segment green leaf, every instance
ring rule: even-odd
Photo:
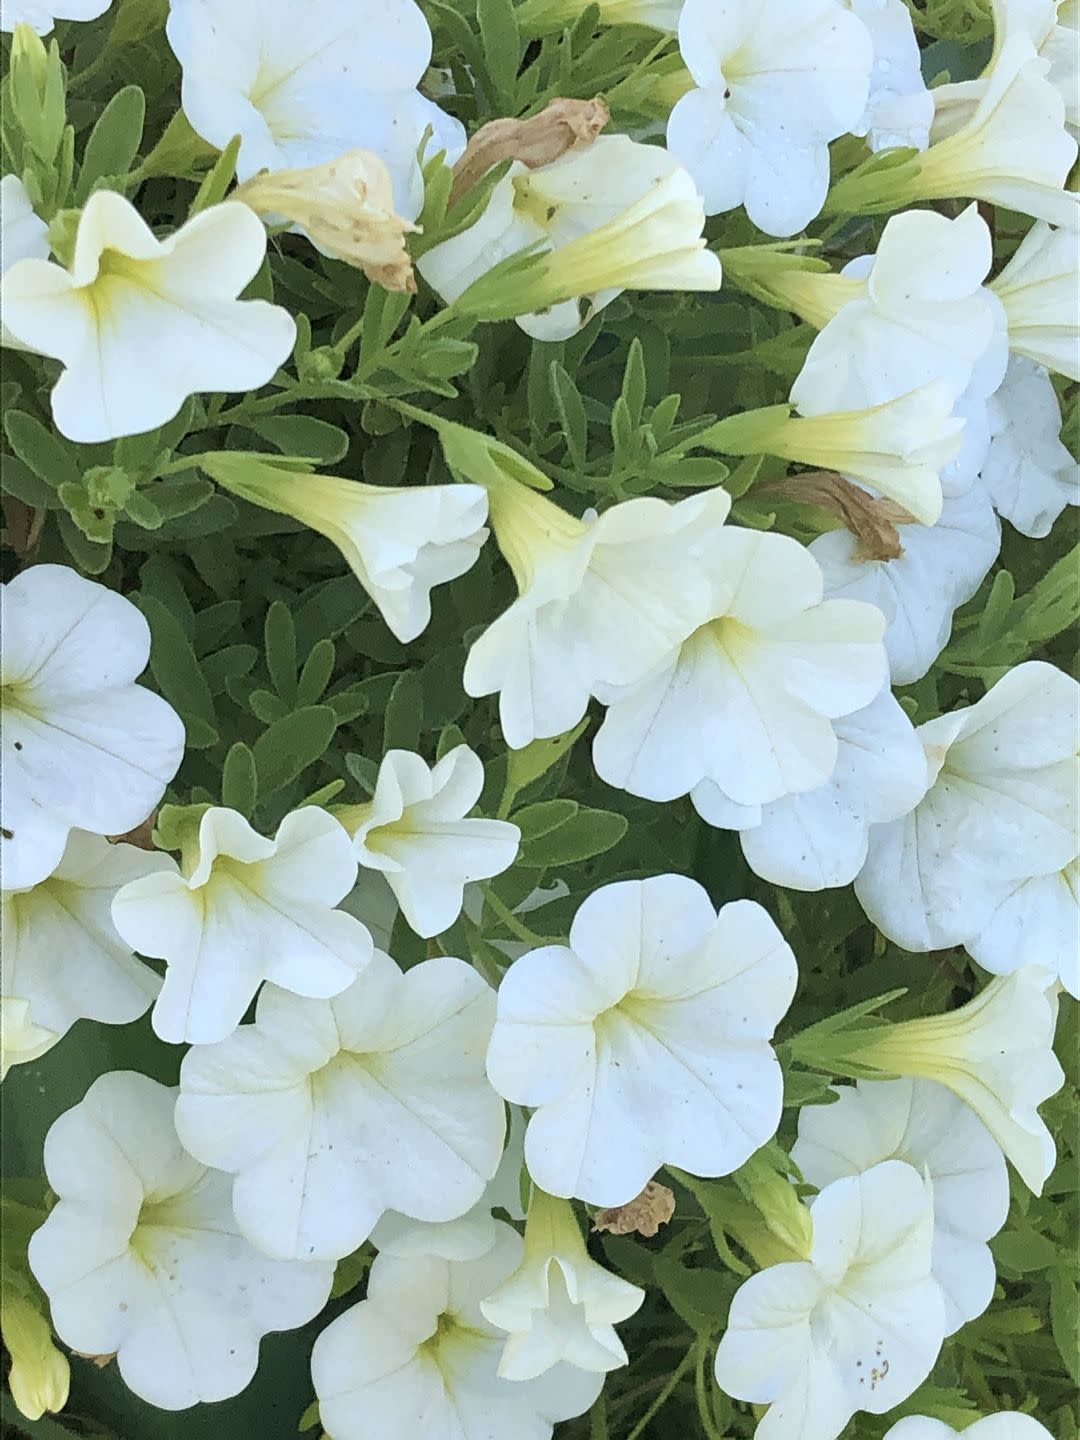
[[[508,751],[507,770],[509,785],[515,794],[525,789],[552,768],[572,747],[588,727],[589,721],[587,716],[573,729],[555,737],[535,740],[521,749]]]
[[[402,673],[394,685],[386,705],[383,736],[383,752],[393,749],[416,750],[423,722],[423,687],[420,674],[412,669]]]
[[[570,799],[552,799],[523,807],[512,815],[512,819],[521,831],[523,844],[548,834],[566,824],[576,816],[580,808],[578,802]]]
[[[577,813],[560,824],[522,845],[518,863],[527,868],[537,869],[552,866],[578,863],[609,850],[619,842],[627,832],[629,823],[624,815],[604,810],[580,807]]]
[[[211,692],[187,635],[172,611],[153,595],[140,594],[138,603],[150,626],[152,639],[150,661],[150,668],[159,689],[186,722],[190,718],[198,718],[212,726],[215,722],[215,709]]]
[[[707,1337],[715,1335],[725,1322],[730,1301],[730,1290],[725,1283],[725,1278],[720,1272],[704,1268],[687,1268],[675,1255],[660,1254],[654,1258],[654,1276],[666,1299],[681,1319],[699,1335]]]
[[[2,464],[4,491],[26,504],[38,508],[56,508],[58,500],[57,492],[38,476],[16,455],[5,455]]]
[[[302,708],[276,721],[267,728],[255,743],[253,749],[259,797],[264,800],[287,785],[324,755],[330,744],[337,727],[337,716],[330,706],[320,705]]]
[[[1076,1386],[1080,1387],[1080,1293],[1073,1265],[1069,1263],[1055,1270],[1051,1277],[1050,1294],[1050,1314],[1052,1335],[1067,1372]]]
[[[81,206],[86,202],[96,182],[106,177],[123,177],[128,173],[142,141],[146,105],[143,92],[137,85],[128,85],[117,91],[102,111],[87,141],[75,194],[76,203]]]
[[[501,110],[506,113],[513,113],[517,84],[517,74],[521,57],[521,40],[512,0],[477,0],[477,14],[485,61],[495,92],[494,98],[501,103]]]
[[[336,659],[336,648],[332,640],[323,638],[313,647],[304,663],[297,689],[297,699],[301,705],[310,705],[318,702],[322,697],[331,677]]]
[[[267,665],[273,683],[278,695],[287,706],[291,707],[296,703],[298,694],[296,633],[292,614],[282,601],[275,601],[268,609],[264,626],[264,637]]]
[[[636,335],[631,342],[624,371],[621,393],[632,427],[636,429],[641,423],[646,394],[647,382],[643,348],[640,340]]]
[[[76,461],[74,452],[36,418],[25,412],[13,410],[4,417],[4,429],[14,452],[33,473],[47,485],[55,489],[66,483],[81,487],[81,468]]]
[[[263,417],[249,423],[249,428],[287,455],[306,457],[321,464],[334,464],[345,456],[349,447],[349,435],[338,426],[312,416],[292,414],[291,415]]]
[[[242,138],[236,134],[218,157],[214,165],[204,178],[189,210],[189,218],[222,201],[235,177],[237,158]]]
[[[549,383],[562,427],[567,451],[575,468],[582,471],[585,467],[587,444],[587,420],[581,394],[567,371],[559,361],[552,361],[549,371]]]
[[[250,820],[257,801],[257,779],[254,755],[251,749],[241,741],[237,741],[231,747],[224,761],[222,783],[222,804],[237,811]]]

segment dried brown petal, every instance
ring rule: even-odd
[[[915,517],[893,500],[872,497],[861,488],[833,472],[822,471],[797,474],[762,486],[755,492],[821,508],[838,517],[858,539],[857,560],[868,561],[896,559],[904,553],[898,526],[913,522]]]
[[[502,118],[489,122],[473,135],[454,169],[454,180],[450,197],[451,206],[493,167],[507,160],[517,160],[532,169],[552,163],[570,150],[586,148],[593,143],[610,119],[609,109],[600,96],[588,101],[563,98],[553,99],[541,113],[529,119]]]
[[[656,1236],[661,1225],[669,1222],[675,1210],[675,1196],[671,1189],[655,1181],[650,1181],[636,1198],[621,1206],[602,1209],[596,1215],[593,1227],[593,1232],[606,1232],[618,1235],[637,1233],[647,1237]]]

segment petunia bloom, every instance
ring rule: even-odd
[[[169,857],[125,844],[111,844],[99,836],[73,830],[59,865],[50,875],[27,891],[2,891],[3,981],[5,992],[27,1000],[34,1023],[61,1037],[82,1017],[109,1024],[126,1024],[144,1014],[159,992],[161,980],[150,968],[139,962],[113,926],[109,905],[120,887],[134,879],[171,868]]]
[[[744,205],[751,220],[769,235],[794,235],[819,213],[829,187],[829,142],[859,127],[869,99],[873,46],[865,24],[836,0],[686,0],[679,21],[679,49],[697,87],[677,102],[666,134],[669,148],[685,164],[704,195],[706,213],[715,214]]]
[[[826,1186],[812,1202],[813,1246],[808,1261],[778,1263],[748,1278],[736,1293],[716,1358],[716,1380],[725,1393],[769,1408],[755,1431],[756,1440],[835,1440],[856,1412],[887,1413],[928,1378],[943,1341],[945,1308],[940,1288],[932,1275],[933,1201],[930,1188],[912,1166],[892,1160]]]
[[[30,1002],[24,998],[0,995],[0,1080],[5,1079],[12,1066],[32,1062],[48,1052],[61,1039],[60,1035],[36,1024],[32,1018]]]
[[[494,996],[480,976],[461,960],[443,957],[419,963],[403,975],[389,957],[378,950],[364,974],[343,994],[329,1000],[302,999],[270,985],[262,990],[254,1021],[215,1046],[197,1046],[184,1058],[176,1125],[190,1153],[233,1175],[233,1205],[239,1227],[264,1253],[284,1258],[341,1258],[360,1246],[387,1209],[430,1222],[460,1217],[478,1201],[502,1156],[505,1119],[502,1104],[483,1074],[483,1058],[494,1014]]]
[[[1080,381],[1080,345],[1076,342],[1080,323],[1080,251],[1075,230],[1052,228],[1042,221],[1033,226],[1003,270],[990,286],[1005,308],[1010,350],[1075,381]]]
[[[721,828],[738,829],[744,856],[754,873],[773,883],[800,890],[813,891],[850,884],[865,863],[871,826],[908,813],[926,791],[926,760],[911,721],[887,687],[866,708],[834,721],[838,755],[831,776],[817,789],[789,795],[762,806],[739,806],[730,801],[712,780],[701,781],[690,794],[696,810],[706,821]]]
[[[855,134],[866,134],[869,147],[874,152],[899,147],[927,148],[934,111],[934,99],[922,77],[921,54],[911,15],[903,0],[844,0],[845,4],[866,26],[873,45],[873,59],[866,110],[859,124],[852,129]]]
[[[332,161],[357,147],[376,152],[391,172],[397,213],[413,220],[423,204],[423,182],[417,154],[428,125],[434,129],[434,149],[447,149],[454,159],[464,145],[463,127],[417,90],[431,58],[432,40],[428,24],[414,0],[387,0],[376,7],[358,7],[349,0],[327,0],[307,9],[299,29],[292,0],[242,0],[223,9],[217,0],[171,0],[166,34],[183,72],[181,97],[184,112],[195,131],[208,142],[223,149],[236,134],[241,138],[236,171],[242,181],[262,170],[308,167]]]
[[[944,1292],[947,1336],[985,1311],[992,1298],[996,1278],[993,1258],[986,1243],[1004,1226],[1009,1207],[1008,1172],[1002,1151],[975,1112],[943,1086],[927,1079],[859,1082],[856,1086],[837,1086],[835,1104],[805,1106],[799,1111],[797,1140],[791,1156],[806,1180],[820,1189],[845,1176],[857,1175],[890,1158],[905,1161],[928,1179],[933,1191],[934,1230],[932,1272]]]
[[[27,190],[21,179],[12,173],[0,178],[0,274],[4,273],[19,261],[26,259],[47,260],[50,254],[47,224],[35,213]],[[19,349],[26,349],[15,338],[0,320],[0,344]]]
[[[1026,966],[1041,966],[1055,971],[1061,984],[1070,995],[1080,1000],[1080,858],[1076,858],[1059,871],[1022,880],[1000,902],[990,914],[981,932],[965,940],[966,951],[986,970],[1004,976]]]
[[[7,327],[21,343],[63,362],[64,369],[52,393],[53,418],[61,434],[86,444],[149,431],[172,419],[188,396],[201,391],[249,391],[266,384],[291,353],[296,331],[289,312],[265,301],[236,298],[258,272],[266,253],[266,231],[248,207],[230,203],[209,207],[160,241],[132,205],[116,192],[101,190],[91,196],[79,217],[70,269],[40,258],[20,261],[2,276],[0,292]]]
[[[334,908],[352,887],[357,871],[348,836],[336,819],[316,807],[305,807],[286,816],[272,841],[257,833],[237,811],[212,806],[204,812],[183,864],[125,884],[112,901],[112,923],[134,950],[167,961],[163,985],[152,1015],[154,1030],[164,1040],[205,1044],[220,1040],[236,1029],[263,979],[298,994],[323,999],[345,990],[372,956],[372,939],[360,920]]]
[[[683,643],[635,685],[599,687],[599,698],[610,706],[592,747],[594,763],[602,779],[649,799],[667,801],[690,792],[703,781],[712,781],[729,799],[741,805],[758,805],[820,786],[828,780],[838,758],[834,720],[863,708],[878,694],[886,680],[882,614],[872,606],[852,601],[822,601],[822,571],[803,545],[789,537],[728,526],[717,535],[711,554],[713,593]]]
[[[423,254],[416,267],[433,288],[465,313],[487,319],[514,318],[533,339],[567,340],[624,289],[714,291],[721,286],[721,263],[702,238],[705,215],[694,182],[669,152],[619,136],[601,136],[586,148],[572,149],[551,163],[531,170],[517,160],[495,187],[482,214],[468,229]],[[496,265],[533,245],[542,247],[537,265],[510,276],[486,278]]]
[[[469,571],[486,538],[487,499],[478,485],[376,486],[329,475],[314,474],[253,453],[207,452],[198,457],[199,466],[220,484],[250,503],[296,518],[329,539],[340,550],[351,570],[373,599],[388,626],[402,643],[418,638],[431,620],[431,589]]]
[[[987,1416],[964,1428],[962,1434],[965,1440],[1054,1440],[1045,1426],[1031,1415],[1009,1411]],[[961,1434],[941,1420],[920,1416],[909,1415],[897,1422],[885,1435],[884,1440],[961,1440]]]
[[[499,1365],[499,1377],[517,1381],[528,1380],[547,1373],[562,1360],[585,1371],[604,1372],[627,1364],[627,1354],[613,1326],[637,1312],[646,1296],[643,1290],[604,1269],[589,1257],[571,1204],[534,1188],[528,1212],[521,1265],[495,1290],[481,1301],[481,1312],[488,1321],[509,1335]]]
[[[516,1232],[500,1221],[495,1244],[482,1257],[458,1262],[430,1255],[405,1258],[377,1256],[368,1276],[367,1298],[338,1317],[317,1339],[312,1355],[312,1372],[321,1423],[330,1440],[364,1440],[374,1432],[388,1440],[415,1440],[419,1435],[459,1440],[550,1440],[555,1423],[584,1413],[599,1395],[603,1376],[564,1363],[531,1380],[505,1380],[497,1373],[505,1336],[484,1317],[479,1304],[505,1281],[522,1261],[523,1244]]]
[[[88,21],[98,18],[110,7],[112,0],[4,0],[0,9],[0,30],[13,32],[18,24],[28,24],[38,35],[50,35],[56,20]]]
[[[1039,1195],[1055,1163],[1055,1141],[1036,1108],[1060,1089],[1065,1077],[1052,1048],[1058,1010],[1055,978],[1041,966],[1029,966],[993,980],[968,1003],[950,1012],[896,1023],[870,1031],[851,1051],[860,1063],[884,1074],[933,1080],[948,1088],[976,1112],[1030,1190]]]
[[[66,1346],[88,1355],[116,1355],[120,1376],[136,1395],[161,1409],[176,1410],[237,1395],[254,1377],[262,1335],[303,1325],[321,1310],[329,1296],[334,1267],[325,1263],[284,1263],[261,1256],[238,1232],[230,1210],[228,1178],[199,1164],[183,1151],[172,1124],[175,1091],[135,1072],[111,1072],[96,1080],[80,1103],[60,1116],[45,1138],[45,1169],[59,1201],[29,1243],[30,1268],[50,1299],[54,1327]]]
[[[926,951],[960,944],[983,930],[992,911],[1022,879],[1058,872],[1077,856],[1080,845],[1076,830],[1078,780],[1077,733],[1080,687],[1073,679],[1045,662],[1030,661],[1012,669],[977,703],[926,722],[918,731],[929,765],[929,790],[908,816],[872,829],[867,861],[854,886],[867,915],[882,932],[909,951]]]
[[[1080,504],[1080,473],[1071,454],[1061,440],[1062,416],[1057,394],[1046,368],[1019,354],[1012,355],[1003,382],[989,400],[987,413],[989,442],[979,473],[977,488],[984,492],[998,513],[1024,535],[1034,538],[1046,537],[1066,506]]]
[[[76,827],[98,834],[125,834],[146,819],[179,766],[184,746],[184,728],[178,716],[162,698],[133,683],[146,666],[150,651],[150,630],[144,618],[129,600],[62,565],[33,565],[1,587],[3,618],[2,685],[3,742],[2,835],[0,842],[4,889],[27,889],[50,874],[61,860],[70,831]]]
[[[504,820],[469,818],[484,785],[484,766],[478,755],[466,745],[458,745],[430,768],[417,753],[389,750],[380,763],[374,794],[370,803],[336,809],[334,814],[352,836],[359,865],[383,873],[410,926],[421,936],[432,937],[449,928],[461,913],[465,884],[503,873],[515,860],[520,840],[519,827]]]
[[[781,1109],[781,1074],[769,1040],[795,994],[796,960],[766,911],[752,901],[733,902],[717,912],[698,883],[675,874],[605,885],[581,904],[571,928],[569,946],[537,948],[515,961],[502,981],[487,1061],[490,1080],[506,1099],[535,1108],[526,1133],[525,1153],[530,1175],[545,1192],[610,1207],[633,1199],[663,1163],[673,1163],[699,1175],[716,1176],[732,1172],[775,1133]]]

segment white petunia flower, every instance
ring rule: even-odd
[[[668,32],[676,31],[684,0],[598,0],[601,24],[636,24]],[[579,0],[523,0],[518,9],[518,21],[524,33],[550,33],[576,21],[582,15]]]
[[[984,1312],[992,1299],[996,1277],[993,1257],[986,1243],[1004,1226],[1009,1207],[1008,1171],[1002,1151],[977,1115],[947,1089],[929,1080],[902,1079],[894,1081],[861,1081],[855,1086],[836,1086],[836,1104],[806,1106],[799,1111],[797,1140],[791,1155],[806,1181],[820,1189],[845,1176],[854,1176],[885,1160],[903,1160],[928,1179],[933,1191],[934,1228],[932,1273],[944,1292],[946,1336]]]
[[[1080,129],[1080,4],[1075,0],[1058,0],[1055,22],[1040,44],[1039,51],[1042,58],[1049,62],[1048,80],[1062,96],[1065,106],[1066,124],[1075,137]]]
[[[34,1023],[29,1000],[11,996],[0,996],[0,1082],[4,1079],[12,1067],[39,1059],[59,1041],[60,1035]]]
[[[855,134],[866,134],[869,147],[874,152],[895,147],[927,148],[934,111],[934,100],[923,79],[921,68],[921,55],[910,12],[902,0],[844,0],[845,5],[866,25],[873,45],[873,63],[870,75],[870,90],[866,110],[861,121],[853,130]]]
[[[879,405],[936,380],[947,380],[955,400],[967,390],[981,360],[977,397],[984,400],[1000,383],[1008,359],[1003,325],[997,329],[997,300],[983,285],[993,261],[991,235],[974,204],[953,220],[929,211],[908,211],[888,219],[875,255],[847,266],[843,275],[863,280],[864,292],[851,300],[819,331],[791,391],[791,400],[802,413],[819,413]],[[995,352],[992,361],[983,361],[992,344]]]
[[[465,884],[499,875],[514,863],[520,842],[520,829],[508,821],[467,817],[479,799],[484,782],[484,766],[478,755],[464,744],[456,747],[430,768],[419,754],[392,749],[381,760],[373,798],[370,803],[336,808],[335,813],[353,839],[355,855],[361,867],[383,872],[412,930],[424,937],[436,936],[450,927],[461,912]]]
[[[963,1440],[1054,1440],[1049,1431],[1035,1417],[1017,1412],[1002,1412],[986,1417],[965,1428],[962,1433]],[[961,1434],[939,1419],[909,1415],[895,1424],[885,1435],[884,1440],[961,1440]]]
[[[874,52],[866,25],[836,0],[686,0],[679,23],[679,49],[697,87],[676,103],[667,128],[668,146],[690,171],[703,195],[708,215],[744,206],[751,220],[766,233],[779,236],[794,235],[819,213],[829,187],[829,141],[858,128],[867,106]]]
[[[456,1261],[476,1259],[490,1251],[496,1243],[504,1224],[492,1213],[499,1208],[515,1220],[526,1219],[521,1197],[524,1156],[525,1117],[518,1107],[510,1106],[507,1140],[498,1168],[475,1206],[457,1219],[440,1222],[426,1222],[413,1219],[393,1211],[386,1211],[371,1231],[370,1242],[378,1252],[401,1258],[433,1256]]]
[[[600,684],[631,684],[660,662],[692,632],[710,590],[708,567],[713,563],[714,547],[730,509],[730,497],[719,487],[674,504],[648,496],[617,504],[591,520],[578,520],[542,496],[516,483],[504,482],[491,487],[491,515],[498,542],[514,572],[521,596],[471,645],[464,672],[464,689],[474,697],[498,692],[500,720],[507,743],[514,749],[567,731],[579,721]]]
[[[36,215],[26,188],[21,179],[12,173],[0,178],[0,274],[4,273],[19,261],[26,259],[47,260],[50,254],[47,224]],[[26,349],[10,332],[0,319],[0,345],[18,349]]]
[[[929,764],[930,788],[908,817],[872,828],[867,862],[855,883],[856,894],[876,927],[908,951],[927,951],[960,944],[982,932],[994,908],[1025,878],[1057,872],[1076,857],[1080,844],[1076,832],[1078,779],[1077,736],[1080,685],[1048,663],[1031,661],[1013,668],[979,702],[925,723],[918,730]]]
[[[151,631],[131,601],[61,565],[32,566],[1,587],[3,640],[0,703],[2,707],[3,784],[0,852],[4,889],[27,889],[50,874],[60,861],[71,829],[80,828],[99,834],[124,834],[143,822],[160,799],[182,758],[185,728],[171,707],[160,697],[133,683],[148,663]]]
[[[965,941],[965,948],[983,968],[995,974],[1007,974],[1026,966],[1041,966],[1055,970],[1062,986],[1076,999],[1080,999],[1080,860],[1074,859],[1060,871],[1023,880],[1005,897],[990,915],[982,932]]]
[[[503,1105],[484,1077],[483,1058],[494,1016],[494,996],[480,976],[464,962],[446,957],[421,962],[403,975],[389,957],[377,950],[367,970],[347,991],[331,1000],[302,999],[269,985],[261,992],[254,1021],[215,1046],[193,1048],[184,1059],[176,1124],[187,1148],[207,1163],[234,1174],[233,1205],[240,1229],[265,1253],[283,1258],[342,1258],[363,1243],[382,1214],[391,1209],[427,1222],[458,1218],[476,1204],[500,1162],[505,1128]]]
[[[1038,1196],[1055,1165],[1055,1141],[1036,1108],[1061,1088],[1065,1076],[1052,1048],[1058,1010],[1056,978],[1042,967],[1029,966],[993,980],[970,1002],[952,1012],[887,1025],[871,1031],[868,1040],[853,1051],[859,1062],[889,1075],[933,1080],[945,1086],[975,1111],[1026,1184]]]
[[[546,1373],[563,1361],[582,1370],[603,1373],[628,1363],[626,1352],[613,1326],[635,1314],[645,1299],[645,1291],[609,1272],[589,1257],[571,1204],[534,1188],[528,1212],[521,1265],[480,1304],[485,1319],[509,1335],[499,1363],[499,1377],[516,1381],[529,1380]]]
[[[693,180],[668,151],[619,136],[600,136],[586,148],[572,149],[552,163],[531,169],[516,160],[494,189],[483,213],[471,227],[422,255],[416,266],[445,301],[462,301],[461,309],[484,318],[516,317],[521,328],[537,340],[568,340],[624,289],[716,291],[721,287],[721,263],[702,238],[705,215]],[[499,262],[537,244],[544,247],[542,263],[524,274],[484,283],[484,278]]]
[[[62,1037],[82,1017],[110,1024],[126,1024],[146,1013],[161,987],[157,974],[137,960],[112,925],[110,901],[122,885],[139,877],[172,867],[167,856],[125,844],[110,844],[99,836],[73,830],[57,870],[28,890],[2,892],[3,991],[27,999],[34,1022]]]
[[[89,21],[97,18],[110,8],[111,0],[3,0],[0,4],[0,30],[11,33],[19,23],[28,24],[39,35],[50,35],[56,21]]]
[[[248,391],[264,385],[291,354],[296,325],[286,310],[265,301],[236,299],[263,263],[267,235],[259,219],[244,205],[227,203],[207,208],[163,240],[158,239],[130,203],[120,194],[104,190],[93,193],[80,215],[70,270],[46,260],[23,259],[2,276],[0,291],[7,326],[22,343],[63,362],[64,369],[52,393],[53,418],[61,434],[86,444],[149,431],[172,419],[188,396],[201,391]]]
[[[404,1258],[377,1256],[370,1270],[367,1298],[338,1317],[317,1339],[312,1354],[312,1373],[322,1425],[330,1440],[365,1440],[374,1433],[387,1440],[534,1440],[550,1440],[555,1423],[585,1413],[600,1392],[603,1376],[561,1363],[536,1380],[512,1381],[499,1378],[498,1367],[505,1336],[483,1317],[479,1304],[519,1266],[523,1250],[522,1240],[509,1226],[499,1223],[496,1244],[481,1257],[460,1263],[429,1255]]]
[[[347,832],[327,812],[306,806],[285,817],[272,841],[258,834],[237,811],[212,806],[202,814],[196,840],[185,855],[183,871],[172,862],[166,871],[124,884],[112,902],[113,924],[135,951],[167,961],[163,985],[152,1015],[154,1031],[165,1041],[205,1044],[221,1040],[237,1028],[263,980],[303,996],[324,999],[349,987],[374,950],[370,934],[358,919],[334,908],[353,886],[357,867]]]
[[[931,1271],[934,1214],[931,1188],[911,1166],[891,1159],[857,1176],[835,1180],[812,1201],[813,1246],[809,1260],[776,1264],[748,1278],[736,1292],[716,1358],[716,1379],[722,1390],[734,1397],[769,1407],[755,1432],[755,1440],[835,1440],[856,1412],[883,1414],[908,1397],[926,1379],[938,1357],[944,1335],[944,1300]]]
[[[735,806],[712,781],[701,782],[690,794],[696,810],[706,821],[721,828],[738,828],[744,857],[755,873],[772,883],[810,892],[850,884],[865,863],[870,826],[908,813],[919,801],[926,789],[926,760],[913,726],[888,688],[867,707],[834,723],[838,749],[836,766],[828,780],[817,789],[782,798],[764,806]]]
[[[991,287],[1006,309],[1010,350],[1076,381],[1080,381],[1080,246],[1075,232],[1038,222],[1030,231]]]
[[[82,1101],[54,1122],[45,1141],[45,1174],[60,1200],[29,1244],[32,1273],[49,1297],[54,1327],[65,1344],[86,1355],[115,1355],[122,1379],[137,1396],[162,1409],[176,1410],[237,1395],[255,1375],[260,1339],[270,1332],[295,1328],[316,1316],[329,1297],[334,1267],[319,1263],[282,1263],[262,1256],[238,1233],[230,1210],[228,1178],[204,1167],[183,1152],[172,1123],[175,1091],[135,1072],[112,1072],[95,1081]]]
[[[569,946],[536,949],[513,963],[499,988],[497,1017],[488,1052],[488,1075],[505,1099],[535,1108],[526,1133],[525,1154],[532,1179],[550,1194],[607,1206],[627,1204],[666,1161],[706,1177],[731,1173],[774,1134],[780,1115],[782,1079],[769,1039],[793,998],[797,972],[795,958],[766,911],[748,900],[725,905],[718,915],[701,886],[684,876],[666,875],[605,885],[581,904],[571,928]]]
[[[341,552],[353,573],[371,596],[392,633],[405,644],[423,633],[431,618],[431,589],[469,571],[486,539],[487,498],[480,486],[468,484],[399,487],[375,486],[330,475],[302,473],[282,463],[250,453],[208,452],[198,456],[198,465],[217,482],[249,502],[295,518],[328,538]]]
[[[1002,530],[983,487],[974,486],[965,494],[944,499],[941,517],[935,525],[903,524],[897,528],[904,553],[893,559],[860,558],[856,537],[842,527],[816,538],[808,548],[823,570],[826,597],[863,600],[876,606],[886,616],[885,645],[893,685],[906,685],[923,677],[948,643],[955,611],[976,593],[1000,552]]]
[[[801,543],[778,534],[726,527],[717,535],[712,549],[713,595],[680,647],[635,686],[598,688],[599,698],[610,706],[592,747],[595,767],[604,780],[645,798],[664,802],[689,793],[704,780],[712,781],[729,799],[741,805],[762,805],[786,795],[815,789],[827,781],[838,759],[834,720],[864,708],[887,681],[881,613],[872,606],[852,601],[823,601],[821,568]]]
[[[463,127],[416,90],[431,58],[432,40],[426,20],[414,0],[389,0],[375,7],[359,7],[350,0],[326,0],[305,10],[301,27],[292,0],[239,0],[223,8],[216,0],[171,0],[166,36],[183,69],[182,106],[191,125],[204,140],[223,149],[236,134],[242,138],[236,170],[241,181],[264,169],[307,167],[331,161],[357,147],[373,151],[386,163],[393,180],[396,211],[411,221],[423,204],[423,184],[417,153],[427,126],[434,128],[433,150],[448,149],[453,160],[465,144]]]
[[[1045,537],[1066,506],[1080,504],[1080,481],[1075,460],[1060,439],[1062,420],[1060,406],[1052,381],[1044,367],[1018,354],[1011,357],[1004,380],[988,403],[989,444],[979,474],[979,486],[988,496],[997,511],[1023,534],[1033,538]]]

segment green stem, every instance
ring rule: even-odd
[[[701,1340],[696,1343],[695,1395],[699,1416],[704,1431],[709,1440],[723,1440],[717,1429],[707,1389],[705,1370],[708,1353],[707,1341]]]
[[[522,923],[496,893],[489,883],[481,882],[485,903],[499,919],[507,930],[517,938],[537,948],[549,943],[547,939],[537,934]]]
[[[638,1440],[656,1414],[670,1398],[700,1350],[704,1353],[704,1347],[696,1340],[683,1357],[680,1363],[654,1401],[626,1437],[626,1440]]]

